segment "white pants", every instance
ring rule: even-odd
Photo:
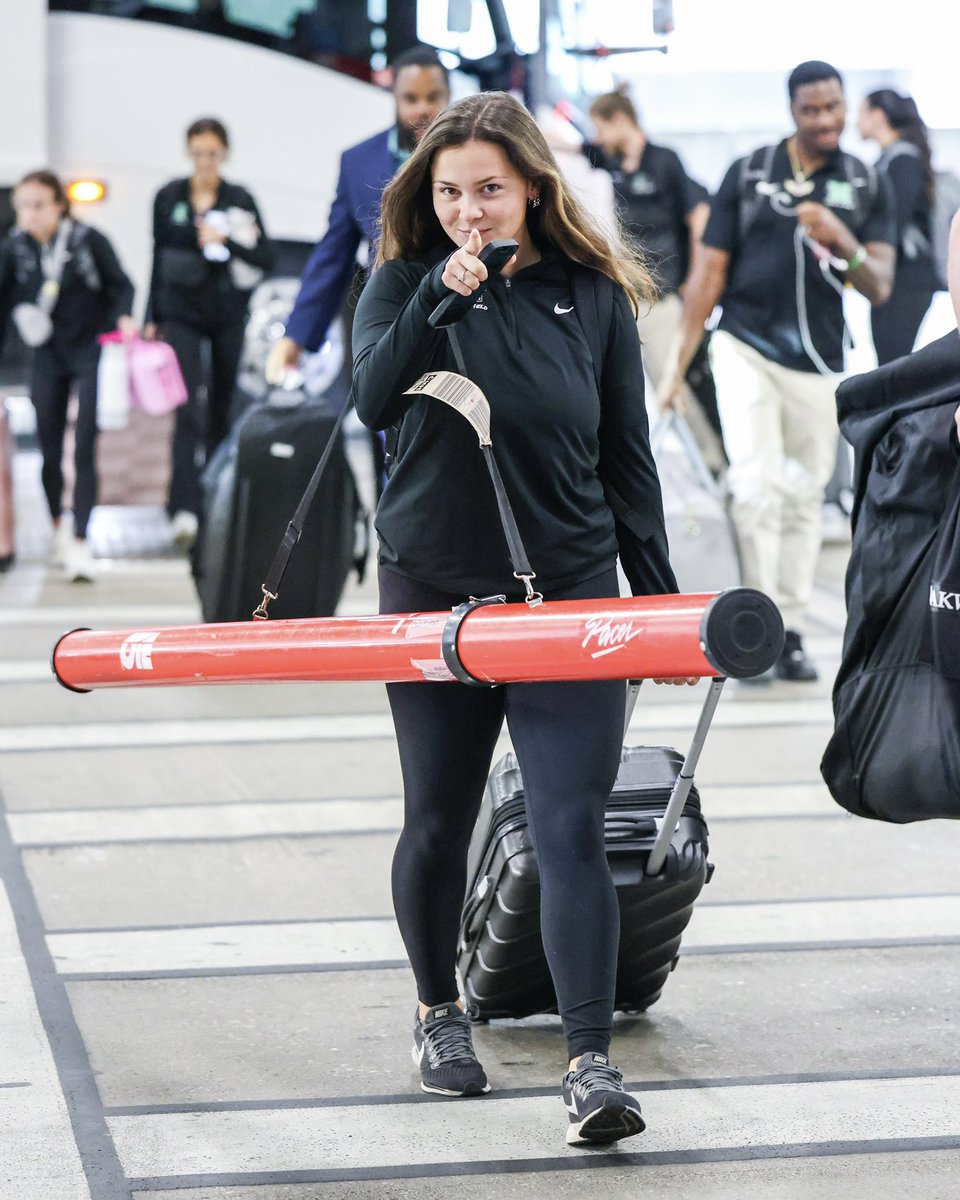
[[[643,364],[651,386],[651,393],[655,396],[657,386],[661,383],[674,343],[679,341],[683,311],[682,302],[678,295],[670,294],[662,297],[648,310],[642,306],[637,324],[642,344]],[[719,472],[725,467],[723,446],[691,389],[684,383],[684,397],[687,419],[704,459],[712,470]],[[655,416],[657,411],[650,405],[650,410]]]
[[[835,465],[838,430],[835,397],[838,377],[788,369],[763,357],[759,352],[724,331],[712,335],[710,350],[724,439],[730,465],[727,478],[732,500],[732,514],[739,540],[744,585],[762,590],[779,605],[786,628],[801,631],[803,616],[810,602],[821,541],[821,513],[824,491]]]

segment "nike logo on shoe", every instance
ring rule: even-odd
[[[567,308],[562,308],[558,301],[554,307],[554,313],[558,315],[562,315],[573,311],[573,305]]]

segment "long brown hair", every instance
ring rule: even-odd
[[[932,165],[932,152],[927,129],[913,97],[900,94],[889,87],[870,92],[864,99],[868,107],[879,110],[886,119],[892,131],[896,133],[899,139],[911,144],[917,149],[925,174],[927,197],[932,203],[935,193],[935,178]]]
[[[414,260],[446,247],[450,241],[435,215],[432,193],[432,163],[437,152],[476,140],[499,146],[522,178],[538,186],[540,206],[528,209],[527,222],[534,243],[552,245],[573,261],[603,273],[626,290],[636,313],[641,303],[653,303],[657,290],[639,252],[620,237],[618,230],[605,231],[584,209],[567,184],[544,137],[528,111],[508,92],[491,92],[469,96],[449,106],[436,117],[405,164],[383,191],[377,266],[390,259]]]

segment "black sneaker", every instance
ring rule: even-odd
[[[816,681],[819,677],[816,668],[804,651],[800,635],[793,630],[786,630],[784,646],[775,668],[777,678],[781,680],[808,682]]]
[[[421,1073],[421,1088],[425,1092],[452,1097],[468,1097],[487,1094],[491,1090],[485,1073],[474,1052],[469,1018],[454,1002],[430,1009],[421,1021],[418,1008],[415,1018],[412,1056]]]
[[[638,1101],[623,1089],[622,1073],[610,1065],[607,1056],[588,1052],[578,1058],[576,1070],[565,1074],[562,1083],[563,1099],[569,1113],[570,1124],[566,1136],[567,1143],[573,1145],[587,1143],[608,1143],[643,1132],[645,1125]]]

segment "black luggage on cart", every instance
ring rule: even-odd
[[[307,400],[300,403],[269,403],[251,408],[243,415],[208,465],[204,478],[204,510],[193,566],[205,622],[248,620],[261,595],[261,585],[285,531],[289,515],[296,506],[333,431],[337,416],[326,405]],[[301,548],[270,614],[280,618],[328,616],[334,614],[351,567],[357,559],[358,522],[363,520],[353,479],[340,443],[334,449],[303,530]]]
[[[681,939],[696,900],[714,870],[708,862],[707,828],[691,778],[723,680],[713,681],[688,759],[668,747],[625,748],[605,819],[606,846],[621,911],[621,934],[614,1008],[624,1011],[643,1011],[658,999],[667,978],[677,963]],[[520,1017],[557,1010],[556,998],[541,941],[539,875],[525,816],[522,778],[514,755],[508,754],[493,768],[469,851],[467,894],[462,917],[458,964],[465,998],[480,1018]],[[650,861],[658,831],[675,826],[670,840],[664,832],[651,870]]]

